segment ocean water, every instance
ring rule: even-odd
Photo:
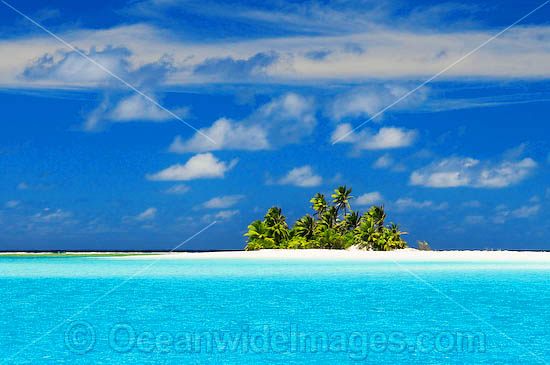
[[[102,364],[112,363],[173,364],[290,364],[297,363],[341,364],[350,363],[394,364],[550,364],[550,264],[505,263],[380,263],[331,261],[205,260],[159,260],[147,259],[50,258],[0,258],[0,363],[35,364],[39,363]]]

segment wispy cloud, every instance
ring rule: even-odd
[[[246,197],[243,195],[227,195],[223,196],[215,197],[209,200],[202,204],[205,208],[214,209],[219,209],[228,208],[236,204],[240,201]]]
[[[5,203],[5,207],[8,208],[14,208],[20,205],[21,202],[17,200],[10,200]]]
[[[186,185],[182,184],[177,184],[165,190],[164,193],[169,194],[179,195],[187,193],[190,189],[191,188]]]
[[[499,162],[483,161],[466,157],[451,157],[434,162],[427,166],[413,172],[410,177],[409,181],[410,185],[418,185],[428,187],[440,188],[461,187],[488,188],[502,188],[519,183],[532,174],[538,164],[532,158],[527,158],[516,160],[504,160]]]
[[[222,210],[214,214],[207,214],[202,217],[202,220],[206,222],[211,222],[215,220],[220,221],[230,220],[231,219],[240,213],[240,211],[238,210]]]
[[[147,221],[152,220],[156,217],[157,213],[157,208],[151,207],[149,208],[148,208],[144,211],[136,216],[135,219],[138,221]]]
[[[396,207],[395,208],[399,210],[416,209],[442,210],[448,209],[448,203],[444,202],[437,204],[430,200],[418,201],[411,198],[401,198],[392,204]]]

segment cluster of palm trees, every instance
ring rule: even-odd
[[[386,216],[383,206],[373,206],[364,214],[352,210],[349,201],[355,197],[351,196],[352,189],[345,186],[339,186],[331,196],[333,205],[328,204],[324,194],[318,193],[309,201],[314,211],[313,217],[309,213],[298,220],[290,230],[280,207],[273,207],[269,209],[263,220],[256,220],[248,226],[249,231],[244,235],[248,237],[246,250],[271,249],[304,249],[313,248],[336,249],[344,249],[354,246],[365,249],[387,251],[406,247],[406,242],[401,239],[401,235],[406,233],[399,231],[399,226],[391,223],[386,227],[384,223]]]

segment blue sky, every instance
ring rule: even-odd
[[[280,1],[270,2],[141,0],[98,3],[51,1],[8,2],[177,116],[178,120],[6,6],[0,3],[0,94],[3,130],[0,136],[0,248],[9,250],[44,249],[171,249],[215,220],[216,224],[181,248],[192,249],[243,248],[246,226],[273,205],[281,205],[290,223],[309,211],[309,199],[317,192],[328,194],[340,184],[353,186],[354,208],[363,211],[373,204],[384,204],[390,220],[400,223],[413,247],[418,239],[427,240],[436,248],[493,248],[550,249],[550,140],[548,129],[550,58],[550,4],[538,11],[442,75],[369,122],[374,115],[542,3],[535,1],[424,1],[419,7],[404,1]]]

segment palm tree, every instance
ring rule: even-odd
[[[353,199],[354,197],[350,195],[352,191],[352,188],[347,189],[347,186],[340,186],[334,190],[335,194],[332,194],[333,202],[339,212],[343,207],[345,216],[347,213],[347,209],[351,209],[349,202],[349,200]]]
[[[352,212],[346,215],[344,221],[344,226],[345,230],[349,231],[353,231],[356,228],[360,226],[362,218],[360,213],[356,211],[352,211]]]
[[[386,216],[383,205],[379,206],[375,206],[371,207],[367,213],[365,218],[372,219],[377,231],[381,231],[384,226],[384,223]]]
[[[307,215],[303,217],[297,221],[294,227],[294,230],[298,236],[306,238],[306,240],[310,240],[313,236],[315,231],[315,221],[313,217],[308,214]]]
[[[338,223],[338,212],[336,207],[332,206],[322,215],[321,219],[321,223],[320,221],[319,225],[327,228],[334,228]]]
[[[251,243],[256,243],[260,245],[264,248],[268,248],[273,246],[275,242],[273,238],[270,236],[269,231],[267,227],[264,222],[260,220],[253,221],[248,227],[249,231],[243,235],[248,237],[248,243],[247,247],[252,247]]]
[[[286,221],[286,217],[282,213],[282,209],[278,207],[273,207],[268,210],[268,212],[264,218],[264,221],[268,231],[273,238],[276,244],[278,245],[285,240],[289,239],[289,234],[288,227]]]
[[[310,203],[312,203],[312,207],[315,211],[314,215],[317,215],[320,220],[326,211],[328,206],[324,194],[318,193],[310,200]]]

